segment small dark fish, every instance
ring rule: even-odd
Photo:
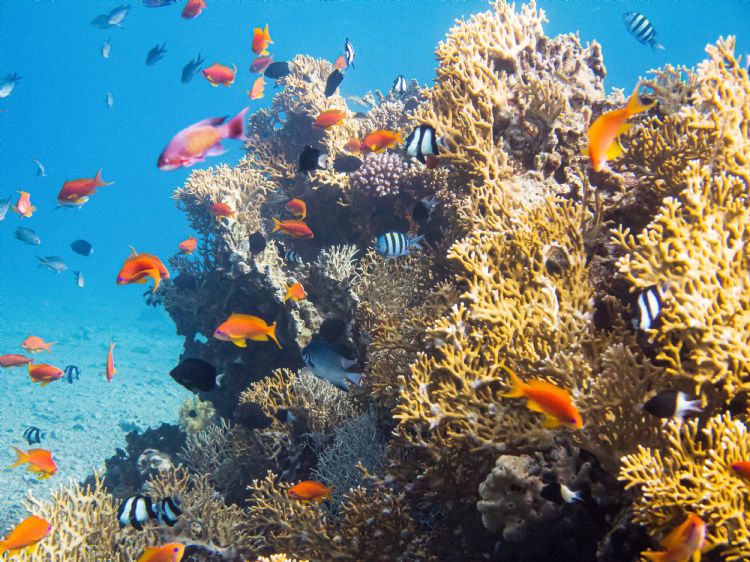
[[[299,172],[308,172],[320,169],[325,169],[327,161],[327,154],[323,153],[318,149],[311,147],[313,146],[306,145],[299,158]]]
[[[663,288],[656,286],[651,286],[643,291],[638,297],[637,302],[637,316],[634,320],[635,327],[640,330],[644,330],[652,328],[661,313],[662,305],[662,300],[667,293]]]
[[[355,56],[355,52],[353,46],[347,36],[345,43],[344,50],[344,55],[346,63],[347,69],[350,65],[354,69],[353,63]]]
[[[432,126],[421,124],[415,128],[407,138],[405,142],[405,149],[408,155],[416,159],[423,164],[426,162],[425,156],[437,156],[439,153],[438,141],[435,130]]]
[[[166,42],[159,46],[158,44],[155,46],[148,52],[146,60],[146,65],[152,66],[162,59],[167,51],[165,47],[166,46]]]
[[[15,232],[15,237],[19,240],[27,244],[34,245],[38,245],[42,242],[39,237],[34,230],[28,228],[22,227],[18,227]]]
[[[690,412],[701,412],[700,399],[690,400],[685,393],[671,389],[667,389],[654,396],[644,403],[643,407],[647,412],[656,417],[667,419],[669,418],[681,420]]]
[[[542,487],[540,494],[541,497],[547,500],[558,504],[573,503],[583,501],[580,492],[574,491],[559,482],[553,482]]]
[[[649,45],[652,49],[665,49],[664,46],[656,41],[656,32],[648,19],[643,14],[636,12],[627,12],[623,14],[623,20],[627,30],[636,40],[645,45]]]
[[[327,79],[325,89],[325,96],[328,97],[332,96],[336,91],[343,80],[344,75],[340,70],[336,69],[329,75]]]
[[[143,0],[143,4],[147,7],[152,8],[165,7],[176,3],[178,0]]]
[[[64,372],[67,378],[68,383],[73,384],[74,380],[76,381],[80,379],[80,368],[75,365],[69,365],[64,368]]]
[[[294,249],[289,249],[284,252],[284,257],[287,263],[298,265],[303,264],[302,260]]]
[[[434,211],[435,207],[437,203],[437,199],[433,198],[424,198],[417,202],[414,207],[412,212],[412,216],[415,221],[420,223],[428,221]]]
[[[264,73],[265,76],[271,79],[275,79],[277,80],[286,76],[290,74],[290,71],[288,62],[282,61],[278,61],[270,64],[266,69]]]
[[[80,288],[84,288],[85,284],[85,280],[83,274],[79,271],[75,271],[73,272],[76,278],[76,285]]]
[[[249,246],[251,251],[255,254],[262,253],[266,246],[266,239],[262,232],[258,231],[250,235],[249,240]]]
[[[233,419],[235,423],[244,427],[250,430],[257,429],[264,429],[268,427],[272,424],[272,419],[266,415],[258,404],[247,402],[238,404],[233,413]]]
[[[362,165],[363,161],[355,156],[351,155],[338,155],[334,161],[334,170],[344,173],[349,173],[357,171]]]
[[[34,426],[30,426],[24,431],[23,436],[26,440],[30,446],[37,444],[40,444],[43,439],[46,438],[46,432],[45,432]]]
[[[399,74],[394,81],[391,91],[398,95],[404,95],[408,89],[408,85],[406,79],[403,75]]]
[[[32,159],[32,163],[33,161],[37,167],[37,171],[36,175],[42,177],[46,177],[46,173],[44,165],[38,160],[36,159]]]
[[[277,419],[283,423],[288,424],[292,424],[296,420],[296,416],[291,409],[281,408],[276,411],[274,415]]]
[[[201,359],[195,358],[187,358],[170,372],[170,376],[177,382],[184,387],[194,392],[198,390],[205,392],[209,392],[217,387],[217,369],[211,364]]]
[[[184,67],[182,71],[181,78],[182,83],[186,84],[190,82],[197,73],[205,60],[201,58],[200,53],[196,58],[188,62]]]
[[[57,273],[59,273],[68,269],[67,265],[62,261],[60,257],[56,256],[47,256],[43,258],[37,256],[41,263],[38,265],[47,267]]]
[[[355,113],[353,117],[359,119],[364,119],[368,118],[368,114],[364,112],[359,112],[359,111]]]
[[[78,239],[70,244],[71,249],[76,253],[83,256],[89,256],[94,252],[92,245],[87,241],[82,239]]]

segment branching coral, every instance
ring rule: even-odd
[[[322,273],[326,277],[339,283],[347,284],[356,283],[357,279],[356,265],[358,261],[354,258],[359,251],[355,245],[335,245],[321,251],[315,265]]]

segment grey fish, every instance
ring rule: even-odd
[[[96,27],[98,29],[107,29],[113,26],[109,22],[109,16],[106,14],[102,15],[98,15],[90,22],[92,26]]]
[[[360,384],[362,377],[361,373],[353,373],[346,370],[357,362],[347,358],[332,346],[324,341],[315,340],[302,350],[303,359],[316,377],[330,382],[335,386],[343,390],[348,391],[347,380],[354,384]]]
[[[29,228],[23,227],[18,227],[15,232],[15,238],[30,245],[37,245],[41,244],[41,240],[35,231]]]
[[[41,261],[40,266],[45,266],[57,273],[59,273],[68,269],[67,265],[62,261],[60,257],[56,256],[47,256],[43,258],[36,256]]]
[[[107,107],[112,108],[114,103],[113,96],[112,92],[108,92],[105,101]]]
[[[113,9],[108,15],[107,20],[110,25],[117,27],[122,28],[122,24],[127,17],[130,10],[130,5],[123,5]]]
[[[188,62],[184,67],[182,71],[181,79],[182,83],[186,84],[190,82],[205,61],[205,59],[202,59],[200,53],[196,58]]]
[[[37,168],[37,176],[46,177],[46,172],[44,166],[40,161],[36,159],[32,159],[32,163],[33,162],[36,164]]]
[[[3,198],[5,199],[0,199],[0,221],[4,220],[6,215],[9,208],[11,199],[9,198]]]
[[[148,52],[146,60],[146,65],[152,66],[162,59],[164,55],[167,51],[165,48],[166,42],[159,46],[158,44],[155,46]]]
[[[4,98],[9,96],[13,91],[17,83],[21,78],[15,72],[12,74],[7,76],[0,81],[0,98]]]
[[[174,4],[178,0],[143,0],[143,4],[147,7],[151,8],[164,7]]]
[[[109,59],[110,55],[111,47],[111,38],[109,38],[103,43],[102,47],[101,52],[103,58],[108,59]]]
[[[73,272],[76,278],[76,285],[80,288],[84,288],[85,282],[85,281],[84,277],[80,271],[75,271]]]
[[[334,170],[343,173],[349,173],[357,171],[362,165],[363,161],[355,156],[349,155],[338,155],[334,161]]]

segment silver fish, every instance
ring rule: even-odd
[[[32,163],[33,162],[36,164],[37,168],[37,176],[46,177],[46,172],[44,166],[40,161],[36,159],[32,159]]]
[[[189,83],[198,71],[205,60],[201,58],[200,53],[196,58],[188,62],[183,68],[181,76],[181,80],[183,84]]]
[[[346,370],[357,362],[345,357],[329,344],[323,341],[315,340],[302,350],[303,359],[316,377],[330,382],[335,386],[343,390],[348,391],[347,380],[354,384],[359,384],[363,376],[359,373],[353,373]]]
[[[119,27],[122,28],[122,24],[127,17],[130,10],[130,5],[124,5],[118,7],[114,9],[108,14],[107,21],[111,26]]]
[[[41,240],[34,230],[28,228],[22,227],[18,227],[15,232],[15,238],[21,241],[31,245],[37,245],[41,244]]]
[[[67,265],[62,261],[60,257],[56,256],[48,256],[43,258],[36,256],[40,261],[40,267],[45,266],[57,273],[59,273],[68,269]]]
[[[113,26],[108,21],[109,17],[107,13],[103,15],[98,15],[90,22],[92,26],[96,27],[98,29],[107,29]]]
[[[111,38],[109,38],[102,44],[101,53],[103,58],[108,59],[109,59],[111,50]]]
[[[85,282],[85,280],[83,274],[79,271],[75,271],[73,272],[76,278],[76,283],[79,288],[84,288]]]
[[[160,46],[157,44],[148,52],[146,60],[146,65],[151,66],[155,65],[158,61],[162,59],[167,50],[165,49],[166,43],[164,43]]]
[[[114,99],[113,101],[113,96],[112,92],[108,92],[106,98],[105,102],[108,107],[111,108],[113,107]]]
[[[0,199],[0,221],[4,220],[9,208],[11,199],[9,198],[3,198],[5,199]]]
[[[0,81],[0,98],[4,98],[9,96],[13,91],[17,83],[21,79],[15,72],[12,74],[7,76]]]

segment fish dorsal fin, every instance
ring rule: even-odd
[[[130,247],[131,251],[132,252],[130,257],[137,257],[138,255],[138,254],[134,247],[132,245],[128,247]]]

